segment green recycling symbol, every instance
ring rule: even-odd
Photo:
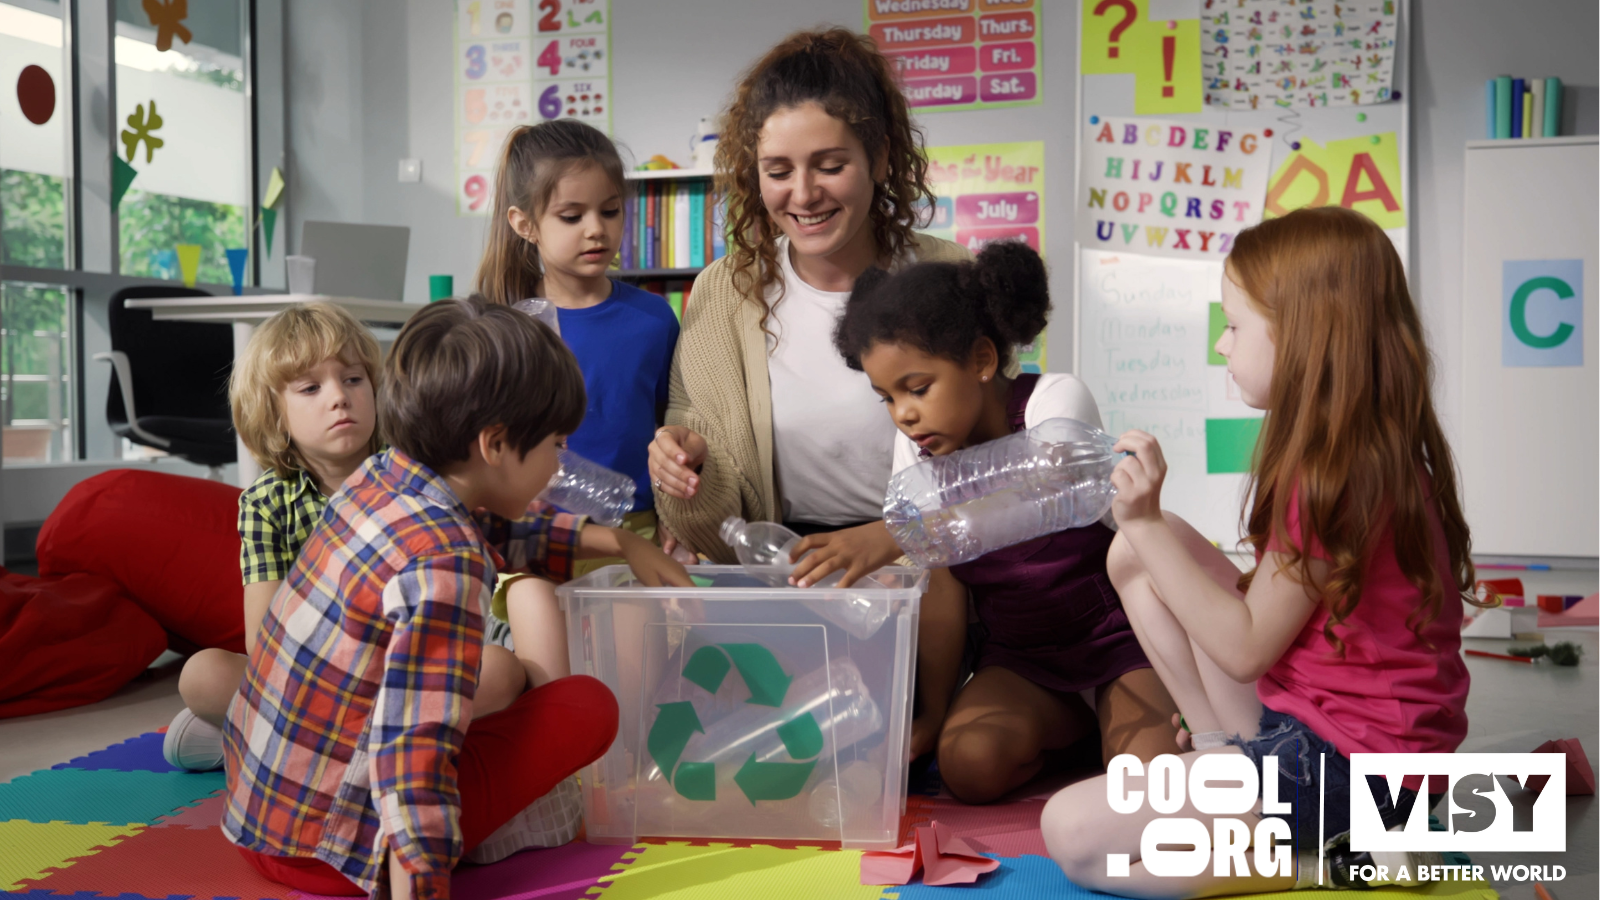
[[[758,762],[753,751],[733,779],[753,805],[759,800],[782,800],[798,796],[812,772],[825,742],[819,725],[809,711],[804,711],[775,729],[794,762]],[[756,643],[728,643],[701,647],[690,658],[682,673],[685,678],[714,695],[731,668],[737,668],[752,696],[745,702],[777,708],[782,706],[791,680],[768,648]],[[716,800],[715,763],[678,760],[694,732],[705,733],[691,702],[658,703],[659,714],[647,737],[648,752],[679,794],[690,800]]]

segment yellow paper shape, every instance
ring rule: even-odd
[[[1405,227],[1407,222],[1396,135],[1392,131],[1376,135],[1332,141],[1325,146],[1307,138],[1300,138],[1301,148],[1288,156],[1269,179],[1263,217],[1281,216],[1296,208],[1336,205],[1362,212],[1386,230]]]
[[[274,167],[269,176],[269,180],[262,201],[262,207],[268,209],[275,208],[286,186],[285,180],[280,168]]]
[[[1133,74],[1136,80],[1135,115],[1148,115],[1198,112],[1202,110],[1203,94],[1200,66],[1200,27],[1198,19],[1150,20],[1148,0],[1084,0],[1083,6],[1081,67],[1084,74]],[[1172,49],[1171,80],[1167,78],[1166,47],[1170,38]]]
[[[195,287],[202,250],[201,245],[188,244],[179,244],[175,247],[183,282],[186,287]]]

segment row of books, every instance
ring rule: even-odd
[[[690,280],[642,281],[638,285],[641,289],[662,296],[667,302],[681,323],[694,281]]]
[[[1486,134],[1491,139],[1554,137],[1561,135],[1562,82],[1556,77],[1527,79],[1501,76],[1489,80],[1486,89]]]
[[[634,181],[625,200],[625,225],[619,264],[622,270],[702,267],[726,254],[725,205],[719,202],[708,179],[663,180]]]

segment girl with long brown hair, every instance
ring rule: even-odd
[[[1231,876],[1158,877],[1141,863],[1141,833],[1156,814],[1145,804],[1129,815],[1110,810],[1105,776],[1071,786],[1052,799],[1042,817],[1046,845],[1074,882],[1124,895],[1199,896],[1350,883],[1348,839],[1351,790],[1350,753],[1452,753],[1466,734],[1467,671],[1460,655],[1461,595],[1474,581],[1469,535],[1458,497],[1454,464],[1431,399],[1432,369],[1421,322],[1396,251],[1382,229],[1358,212],[1332,207],[1300,210],[1240,232],[1226,266],[1222,290],[1227,327],[1216,347],[1247,404],[1266,411],[1251,473],[1246,529],[1258,566],[1245,576],[1190,526],[1159,508],[1166,467],[1157,439],[1138,430],[1123,435],[1117,448],[1134,454],[1115,470],[1117,535],[1107,565],[1140,642],[1176,702],[1194,744],[1186,763],[1207,752],[1241,755],[1267,774],[1277,771],[1276,798],[1292,807],[1266,826],[1295,844],[1293,857],[1282,848],[1271,873]],[[1421,784],[1407,782],[1396,795],[1374,791],[1386,828],[1407,820]],[[1392,873],[1417,871],[1416,860],[1379,860]],[[1126,870],[1110,874],[1107,854],[1125,854]],[[1190,803],[1174,815],[1210,820]]]
[[[839,28],[793,34],[756,61],[741,80],[720,125],[716,165],[719,191],[729,205],[729,255],[708,267],[695,282],[673,368],[666,426],[658,430],[650,449],[650,470],[662,519],[673,534],[720,563],[735,559],[718,534],[726,517],[785,522],[807,537],[800,552],[816,549],[794,572],[798,581],[815,582],[835,570],[846,570],[844,585],[901,555],[880,519],[895,433],[863,376],[848,369],[832,349],[832,328],[858,275],[874,266],[892,270],[916,262],[971,259],[965,248],[913,232],[930,200],[925,152],[890,63],[867,37]]]

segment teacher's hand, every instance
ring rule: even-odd
[[[704,438],[685,426],[671,425],[659,428],[649,448],[648,468],[654,490],[682,500],[692,499],[698,489],[699,479],[698,471],[705,461],[707,453],[707,445]]]

